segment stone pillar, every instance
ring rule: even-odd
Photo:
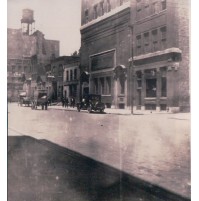
[[[157,76],[156,85],[156,111],[160,111],[160,104],[161,90],[161,73],[159,68],[157,68],[157,73],[155,74],[157,74],[156,78]]]
[[[167,74],[167,102],[169,109],[170,107],[169,111],[173,106],[173,102],[174,92],[174,72],[171,66],[168,66],[167,71],[168,71]]]
[[[141,95],[141,110],[145,110],[144,99],[146,96],[146,82],[145,78],[144,69],[142,72],[142,76],[141,80],[142,84]]]

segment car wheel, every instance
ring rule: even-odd
[[[100,113],[103,113],[105,111],[102,109],[101,108]]]

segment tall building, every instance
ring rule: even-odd
[[[122,108],[132,108],[135,110],[189,110],[190,105],[189,100],[189,4],[189,0],[184,0],[180,1],[174,0],[156,0],[152,1],[148,0],[96,0],[94,1],[82,0],[81,39],[81,94],[86,93],[96,93],[102,95],[102,100],[106,103],[107,107]]]
[[[125,108],[130,106],[130,96],[129,98],[130,90],[130,77],[126,76],[129,74],[129,58],[131,58],[131,43],[130,45],[131,37],[131,31],[129,27],[130,23],[130,0],[125,0],[121,1],[115,0],[96,0],[94,1],[82,0],[82,5],[81,36],[81,54],[80,52],[81,60],[80,59],[81,67],[81,96],[85,93],[94,93],[102,95],[102,100],[106,105],[108,107]]]
[[[8,95],[12,97],[13,100],[16,100],[18,95],[18,90],[21,90],[23,86],[24,80],[31,80],[31,88],[34,89],[37,85],[37,80],[43,83],[46,81],[41,79],[45,77],[45,65],[55,58],[59,56],[59,41],[53,40],[48,40],[44,38],[44,34],[39,31],[35,31],[34,24],[35,20],[34,19],[33,11],[29,9],[24,9],[21,21],[21,29],[14,29],[8,28],[7,39],[7,56],[8,60],[7,64],[8,78]]]
[[[189,110],[190,103],[189,102],[189,5],[189,0],[162,0],[150,1],[138,0],[136,1],[132,1],[131,8],[132,9],[131,22],[133,37],[133,59],[134,81],[134,88],[133,92],[134,100],[134,109],[163,110]]]

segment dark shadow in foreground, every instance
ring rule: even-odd
[[[80,154],[57,145],[46,140],[39,140],[26,136],[8,136],[8,201],[22,201],[26,200],[31,201],[162,201],[166,200],[173,201],[186,201],[191,200],[182,197],[159,187],[146,182],[110,167]]]

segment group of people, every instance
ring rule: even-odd
[[[63,96],[62,101],[62,107],[67,107],[67,109],[69,105],[69,101],[68,97],[64,98]],[[70,100],[70,106],[74,108],[75,106],[75,100],[76,99],[72,98]]]

